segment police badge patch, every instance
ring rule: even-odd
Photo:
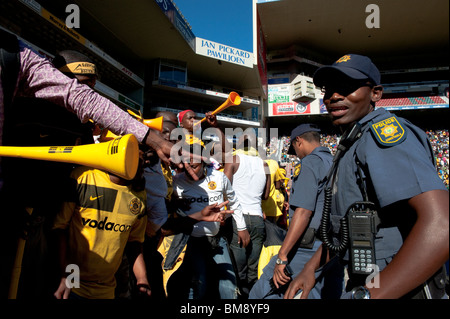
[[[405,131],[395,116],[391,117],[371,125],[371,130],[377,142],[383,146],[393,146],[401,143],[406,137],[406,133]]]

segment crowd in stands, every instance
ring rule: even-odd
[[[322,145],[328,147],[333,155],[335,154],[337,147],[337,146],[339,143],[339,138],[336,134],[330,135],[322,134],[321,137],[321,141]]]
[[[449,181],[448,177],[449,169],[449,132],[446,128],[441,130],[427,130],[426,132],[432,146],[435,155],[436,163],[436,167],[439,175],[446,187],[449,188]],[[298,160],[296,156],[287,154],[290,143],[290,136],[283,136],[280,138],[282,147],[281,158],[280,162],[285,165],[291,163],[295,164]],[[328,147],[333,155],[335,154],[337,146],[338,145],[340,136],[336,134],[331,135],[325,134],[321,134],[321,142],[324,146]],[[274,141],[273,141],[267,146],[273,145]]]
[[[448,130],[444,129],[445,130],[430,130],[426,131],[427,134],[432,146],[435,155],[436,163],[437,170],[440,177],[443,181],[446,187],[449,188],[449,181],[448,177],[449,169],[449,134]]]

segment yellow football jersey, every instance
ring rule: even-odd
[[[108,173],[102,171],[85,167],[78,167],[72,173],[72,177],[76,182],[70,194],[70,198],[65,202],[61,211],[55,218],[54,229],[69,229],[69,244],[68,263],[78,265],[80,272],[80,288],[72,288],[75,293],[86,298],[107,299],[114,298],[115,280],[115,274],[121,263],[125,246],[128,241],[144,241],[145,231],[147,220],[145,208],[146,198],[145,191],[135,192],[128,186],[123,186],[112,183]]]

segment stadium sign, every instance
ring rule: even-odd
[[[214,42],[204,39],[196,37],[196,43],[195,50],[196,54],[202,55],[219,60],[241,65],[246,67],[253,68],[253,53],[235,48],[222,44]]]

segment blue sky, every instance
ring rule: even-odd
[[[252,12],[252,0],[173,0],[187,21],[191,25],[194,36],[223,44],[239,49],[251,52],[253,51],[253,36],[252,25],[253,21]]]

